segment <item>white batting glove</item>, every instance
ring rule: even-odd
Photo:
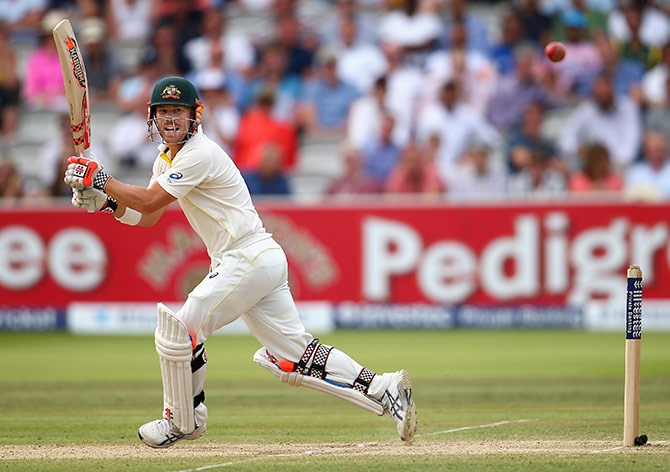
[[[87,189],[73,189],[72,205],[78,208],[86,208],[89,213],[95,212],[96,210],[111,214],[115,212],[118,207],[118,205],[115,199],[98,190],[93,188]]]

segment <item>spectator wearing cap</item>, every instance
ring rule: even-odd
[[[53,27],[63,19],[62,14],[56,10],[46,14],[42,20],[41,27],[40,46],[29,55],[22,89],[25,101],[32,109],[44,109],[58,111],[66,109],[67,105],[59,58],[52,34]]]
[[[641,119],[638,107],[628,96],[614,94],[612,78],[604,73],[598,77],[593,84],[591,97],[578,105],[563,128],[559,137],[558,144],[562,154],[566,156],[577,156],[582,145],[597,142],[605,145],[615,167],[622,168],[633,162],[637,157],[640,145],[641,133]]]
[[[103,18],[92,17],[82,20],[79,36],[80,41],[86,61],[86,68],[89,90],[95,103],[101,102],[110,104],[115,98],[123,76],[123,68],[106,40],[106,27]]]
[[[595,42],[589,39],[586,35],[587,24],[585,14],[575,9],[571,9],[562,14],[566,32],[565,46],[566,50],[566,56],[562,61],[554,63],[550,66],[557,76],[558,87],[565,94],[577,93],[581,97],[588,95],[594,79],[602,71],[603,63],[599,49]]]
[[[642,195],[640,194],[652,195],[666,200],[670,198],[670,160],[668,156],[668,139],[663,133],[656,131],[650,131],[645,134],[643,149],[643,159],[633,164],[627,171],[625,175],[625,189],[628,195]]]
[[[331,51],[323,49],[319,55],[320,65],[317,76],[305,85],[303,100],[301,104],[301,122],[308,133],[318,136],[324,136],[343,135],[346,130],[346,120],[352,103],[360,96],[360,92],[353,85],[339,79],[337,75],[337,58]]]

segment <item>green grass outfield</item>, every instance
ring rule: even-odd
[[[393,470],[488,470],[589,471],[670,470],[670,333],[644,333],[642,341],[641,432],[649,434],[650,446],[617,450],[622,438],[624,341],[623,333],[595,333],[564,331],[454,331],[340,331],[323,337],[375,371],[408,369],[413,378],[420,423],[414,445],[406,446],[397,439],[394,423],[324,394],[285,385],[251,361],[258,344],[254,338],[215,336],[206,345],[209,359],[206,392],[210,416],[207,435],[198,441],[181,442],[167,451],[154,451],[140,444],[135,433],[139,425],[160,415],[162,400],[159,368],[152,337],[83,337],[66,334],[0,334],[0,471],[115,471],[338,470],[384,471]]]

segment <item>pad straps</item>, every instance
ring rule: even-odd
[[[375,377],[376,373],[369,369],[363,368],[356,379],[354,380],[352,388],[364,394],[367,394],[371,381]]]
[[[301,374],[305,372],[307,364],[308,364],[319,342],[319,338],[314,338],[310,343],[305,350],[298,363],[297,362],[296,372],[301,373]]]
[[[329,355],[333,348],[333,346],[323,345],[325,344],[319,344],[316,349],[316,350],[312,364],[309,370],[309,376],[321,379],[325,379],[326,375],[326,363]]]

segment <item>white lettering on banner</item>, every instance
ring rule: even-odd
[[[39,235],[31,229],[23,226],[10,226],[0,230],[0,284],[11,289],[20,290],[33,286],[44,276],[43,258],[44,254],[44,245]]]
[[[27,226],[9,226],[0,230],[0,285],[13,290],[27,289],[37,284],[46,273],[44,261],[46,255],[50,274],[58,285],[72,291],[88,291],[98,286],[105,278],[107,257],[105,247],[95,234],[85,229],[77,228],[66,228],[55,234],[46,252],[41,236]]]
[[[79,228],[70,228],[61,231],[53,238],[49,246],[48,263],[51,274],[58,284],[72,291],[79,292],[90,291],[99,285],[105,278],[107,257],[105,248],[97,236],[87,230]]]
[[[422,248],[421,239],[417,232],[407,225],[398,222],[371,217],[366,219],[363,224],[363,275],[364,293],[373,300],[384,300],[390,295],[390,276],[412,272]]]
[[[580,304],[596,298],[615,300],[624,289],[625,279],[621,272],[627,263],[640,263],[645,271],[645,281],[651,282],[654,278],[653,258],[668,242],[669,231],[667,223],[659,223],[650,227],[643,224],[632,225],[624,218],[614,218],[608,226],[590,228],[577,233],[570,240],[567,233],[570,226],[569,215],[563,212],[557,211],[546,214],[543,222],[544,234],[540,230],[540,218],[534,215],[520,215],[514,221],[514,235],[494,238],[482,248],[479,256],[463,241],[443,240],[424,247],[420,234],[406,223],[375,217],[366,218],[362,223],[363,259],[363,296],[372,301],[389,301],[392,277],[414,273],[421,293],[432,302],[462,304],[477,288],[477,279],[486,295],[502,300],[549,295],[565,294],[569,303]],[[505,267],[512,261],[514,270],[508,273]],[[670,265],[670,245],[668,245],[668,259]],[[543,266],[543,277],[539,275]]]
[[[508,299],[526,296],[531,296],[537,293],[539,287],[538,266],[537,261],[538,257],[539,233],[537,218],[532,216],[522,216],[515,221],[515,236],[498,238],[487,245],[481,255],[481,281],[484,289],[495,297],[501,299]],[[515,264],[514,274],[510,276],[505,274],[505,266],[507,260],[513,260]]]

